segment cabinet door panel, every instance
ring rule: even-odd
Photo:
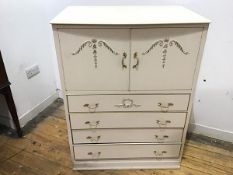
[[[195,70],[197,58],[202,32],[203,28],[154,28],[150,29],[132,29],[132,42],[131,55],[130,90],[169,90],[190,89],[192,88],[193,78]]]
[[[65,86],[66,90],[128,90],[129,86],[129,29],[59,29],[59,36],[63,66],[65,82]]]

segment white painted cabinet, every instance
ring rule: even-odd
[[[62,84],[71,155],[74,165],[74,169],[80,170],[93,169],[152,168],[179,168],[181,160],[192,106],[193,98],[209,21],[195,13],[181,7],[152,7],[144,6],[130,7],[110,6],[82,7],[69,7],[59,14],[52,22]]]

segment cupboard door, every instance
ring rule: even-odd
[[[192,88],[193,78],[195,70],[197,59],[202,32],[203,28],[151,28],[149,29],[132,29],[131,57],[130,86],[130,90],[169,90],[190,89]]]
[[[59,37],[62,61],[63,65],[65,86],[66,90],[128,90],[129,86],[129,29],[59,29]]]

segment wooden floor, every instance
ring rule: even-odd
[[[204,174],[211,175],[233,175],[233,151],[231,145],[228,150],[206,144],[190,139],[187,140],[184,152],[181,168],[176,170],[113,170],[91,171],[73,171],[71,162],[67,137],[66,125],[63,106],[61,102],[57,101],[43,112],[32,122],[25,128],[25,137],[19,139],[6,129],[1,129],[0,134],[0,175],[179,175],[200,175]]]

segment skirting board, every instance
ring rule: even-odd
[[[23,127],[31,120],[35,117],[42,111],[51,104],[59,97],[59,93],[56,91],[55,93],[48,97],[43,101],[39,104],[37,105],[32,109],[30,111],[19,117],[20,126]]]
[[[194,133],[210,137],[229,142],[232,142],[233,144],[233,132],[228,131],[219,129],[206,126],[198,124],[191,123],[190,125],[189,123],[189,127],[188,132]]]

